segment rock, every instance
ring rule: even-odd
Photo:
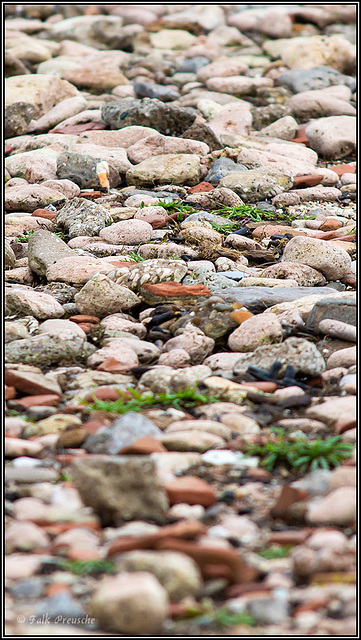
[[[177,432],[187,430],[194,430],[192,429],[203,431],[217,435],[225,440],[229,440],[231,438],[231,434],[230,430],[226,427],[217,422],[213,421],[191,420],[181,420],[173,423],[168,427],[166,432],[169,433]]]
[[[330,157],[335,159],[345,157],[354,154],[356,142],[356,121],[354,116],[350,115],[337,115],[324,118],[312,122],[306,126],[306,135],[312,148],[319,154],[327,158]]]
[[[74,298],[78,312],[97,316],[102,318],[115,313],[130,309],[140,303],[140,299],[129,289],[113,282],[104,274],[99,273],[91,277],[78,294]]]
[[[108,263],[103,263],[99,260],[91,256],[83,256],[74,255],[66,257],[62,257],[54,263],[49,265],[46,270],[46,277],[49,283],[55,281],[76,284],[85,284],[95,274],[101,271],[105,271],[108,265],[109,271],[112,267],[112,265]]]
[[[10,368],[6,368],[5,373],[5,383],[10,386],[14,386],[17,390],[21,391],[27,395],[54,394],[61,396],[62,392],[61,388],[57,382],[48,379],[42,374],[29,371],[24,372],[16,370]]]
[[[291,188],[292,182],[290,177],[281,173],[267,170],[255,169],[245,171],[228,173],[219,183],[221,187],[229,188],[234,191],[246,202],[252,202],[271,198]]]
[[[207,144],[193,140],[168,136],[164,136],[156,132],[140,140],[127,149],[127,155],[131,163],[138,164],[151,157],[166,154],[195,154],[201,156],[205,156],[209,152],[209,148]]]
[[[341,487],[331,492],[326,496],[316,501],[311,502],[308,508],[306,517],[308,522],[313,525],[327,525],[346,526],[352,523],[356,517],[356,493],[354,487]]]
[[[43,367],[48,367],[54,364],[72,364],[78,362],[82,362],[83,358],[88,356],[96,350],[94,346],[89,343],[84,339],[64,331],[56,336],[45,334],[21,340],[17,340],[10,343],[6,346],[5,353],[5,361],[13,363],[18,362]]]
[[[199,504],[205,507],[212,506],[216,501],[216,497],[213,489],[209,483],[197,477],[188,476],[186,477],[178,478],[166,484],[165,487],[170,504],[185,503],[192,505]]]
[[[338,320],[324,319],[318,324],[319,331],[323,334],[346,341],[352,342],[356,342],[356,327]]]
[[[99,233],[100,237],[106,241],[111,243],[120,245],[125,244],[138,244],[142,242],[148,242],[152,237],[152,226],[143,220],[126,220],[114,223],[109,226],[102,229]]]
[[[280,57],[283,61],[291,70],[296,69],[308,70],[313,69],[315,65],[315,61],[320,65],[326,65],[342,73],[352,73],[354,68],[355,60],[355,47],[341,34],[327,36],[319,35],[308,37],[300,37],[287,39],[269,40],[265,42],[263,48],[265,52],[275,58]]]
[[[46,230],[38,230],[29,239],[28,245],[29,249],[28,254],[29,266],[31,270],[39,275],[45,275],[47,267],[53,264],[62,258],[76,255],[74,251],[68,247],[66,243],[54,234]]]
[[[84,198],[76,198],[65,204],[58,212],[56,220],[58,225],[64,229],[70,238],[75,238],[79,236],[97,236],[111,217],[110,211],[103,207]]]
[[[269,314],[265,315],[261,314],[245,320],[229,337],[228,344],[231,350],[245,352],[251,351],[260,346],[266,344],[271,344],[277,342],[281,342],[283,333],[281,323],[275,314]]]
[[[80,188],[75,183],[69,180],[66,179],[62,180],[45,180],[42,184],[48,188],[55,189],[63,193],[64,197],[70,199],[74,197],[79,196],[80,192]],[[36,215],[36,210],[32,215]]]
[[[147,572],[138,571],[134,573],[124,573],[103,579],[92,597],[90,605],[91,612],[103,627],[117,633],[142,635],[146,633],[155,634],[159,632],[167,616],[168,602],[167,592],[155,577]]]
[[[146,159],[127,171],[126,177],[128,184],[133,184],[144,187],[156,184],[166,184],[185,185],[192,186],[200,182],[201,176],[201,168],[199,156],[195,155],[182,153],[183,154],[165,154],[151,158]]]
[[[122,17],[116,16],[94,15],[79,15],[81,16],[70,17],[59,21],[51,26],[51,36],[56,41],[70,40],[92,47],[103,49],[109,46],[116,49],[119,42],[121,30],[123,23]]]
[[[165,512],[168,507],[166,495],[157,476],[154,462],[141,456],[109,456],[99,455],[95,457],[75,460],[71,468],[72,479],[80,494],[84,504],[91,506],[100,516],[105,526],[115,525],[120,526],[124,521],[139,519],[161,523],[164,521]]]
[[[82,328],[73,322],[69,320],[47,320],[41,324],[41,326],[36,330],[36,335],[47,333],[47,334],[56,335],[64,330],[69,331],[74,335],[77,335],[85,339],[86,335]]]
[[[76,153],[73,149],[69,151],[65,151],[58,156],[56,174],[59,179],[69,179],[75,183],[82,189],[98,187],[102,186],[99,179],[97,171],[97,167],[100,160],[109,161],[109,184],[112,188],[117,186],[122,182],[122,178],[131,165],[128,161],[124,150],[110,150],[107,146],[103,152],[101,148],[91,145],[82,145],[82,153]]]
[[[68,82],[55,76],[47,75],[30,74],[26,75],[15,76],[6,79],[6,96],[5,105],[14,109],[18,103],[23,104],[30,105],[31,109],[31,117],[28,123],[32,117],[38,118],[49,111],[53,106],[65,99],[78,95],[77,89]],[[14,135],[20,135],[26,131],[18,129],[16,133],[6,133],[6,137],[11,137]],[[24,104],[24,96],[26,96],[26,101]],[[5,109],[5,118],[7,117]]]
[[[56,179],[56,168],[59,152],[52,148],[46,147],[43,148],[16,154],[5,159],[5,165],[11,176],[14,177],[26,178],[29,183],[43,182],[44,178],[51,180]]]
[[[327,424],[332,425],[342,416],[342,420],[353,421],[356,419],[356,401],[354,396],[348,396],[344,397],[330,397],[323,403],[306,408],[306,416],[318,420]]]
[[[192,596],[196,597],[199,593],[203,583],[201,575],[197,565],[190,557],[183,553],[162,551],[137,550],[122,554],[116,561],[117,570],[121,572],[133,572],[144,571],[155,576],[161,585],[163,586],[172,602],[177,602],[186,597]]]
[[[347,252],[333,243],[313,238],[297,236],[291,239],[287,244],[284,251],[282,260],[286,262],[292,262],[305,264],[321,272],[330,281],[341,279],[350,271],[351,259]]]
[[[5,190],[5,210],[8,212],[16,211],[17,212],[23,211],[32,212],[39,208],[43,208],[54,202],[65,199],[63,192],[38,184],[28,184],[24,182],[16,185],[7,184]]]
[[[249,103],[245,101],[237,103],[231,103],[222,107],[209,121],[208,125],[220,141],[222,142],[222,137],[224,134],[233,133],[246,136],[250,133],[252,122],[252,116]],[[212,82],[221,81],[221,78],[215,78],[212,80],[207,81]],[[234,78],[223,78],[227,83]],[[238,81],[249,80],[251,79],[239,78]]]
[[[351,325],[356,326],[356,301],[354,297],[350,297],[345,291],[345,294],[339,294],[336,298],[331,296],[327,302],[325,297],[317,301],[308,315],[306,325],[313,330],[318,330],[320,322],[326,319],[341,321]]]
[[[244,76],[228,76],[226,77],[213,77],[206,81],[206,85],[209,90],[227,93],[238,96],[242,95],[251,96],[256,94],[258,89],[273,87],[273,81],[268,78],[257,78],[259,77],[252,78]]]
[[[183,348],[190,356],[193,364],[201,363],[212,351],[215,343],[213,339],[205,336],[203,332],[190,323],[185,326],[183,333],[167,341],[165,348],[166,352],[176,348]]]
[[[181,136],[194,122],[196,114],[184,108],[170,104],[166,104],[158,100],[149,98],[145,98],[138,100],[131,98],[123,98],[122,100],[105,104],[101,111],[103,120],[113,129],[119,129],[134,125],[139,125],[155,129],[161,134],[166,135]]]
[[[109,426],[102,427],[87,438],[84,448],[91,453],[95,453],[118,454],[122,449],[131,445],[139,439],[149,435],[155,437],[159,436],[163,433],[149,420],[146,417],[133,412],[130,412],[120,417],[113,423]]]
[[[299,286],[305,287],[318,286],[322,286],[326,284],[326,279],[319,271],[305,264],[296,263],[292,261],[288,262],[283,261],[265,268],[262,273],[262,278],[282,278],[296,280]]]
[[[160,439],[163,445],[170,451],[196,451],[202,453],[210,449],[224,446],[225,442],[223,439],[216,435],[205,432],[194,430],[185,430],[183,431],[167,433],[162,435]]]
[[[192,285],[203,284],[212,292],[221,290],[226,289],[232,285],[233,283],[231,279],[221,274],[217,273],[211,272],[205,267],[197,267],[192,271],[191,275],[190,275],[183,279],[183,285]]]
[[[206,177],[207,182],[213,185],[218,185],[221,179],[229,173],[233,171],[237,171],[246,170],[246,168],[236,163],[229,158],[219,158],[214,162],[209,171]]]
[[[303,120],[307,118],[320,118],[330,116],[355,116],[355,108],[350,104],[351,92],[349,88],[345,86],[332,86],[322,89],[302,92],[295,95],[288,101],[288,105],[292,111],[296,118]]]
[[[215,295],[219,294],[226,302],[235,303],[240,303],[253,313],[259,313],[268,308],[273,312],[277,313],[281,312],[281,305],[287,305],[287,307],[282,307],[282,311],[288,309],[293,301],[296,305],[303,304],[301,298],[315,295],[315,289],[312,287],[291,287],[287,288],[275,287],[268,287],[248,286],[246,287],[233,287],[215,292]],[[323,297],[333,293],[331,287],[317,287],[317,294]],[[311,302],[312,306],[317,301],[314,297]]]
[[[4,330],[5,343],[11,342],[15,340],[23,339],[29,337],[29,333],[27,329],[23,324],[16,322],[5,322],[5,332]]]
[[[84,110],[87,106],[87,102],[83,96],[74,96],[63,100],[56,105],[37,120],[31,122],[27,130],[30,133],[41,133],[46,132],[67,118],[77,114]]]
[[[355,81],[351,76],[347,76],[332,68],[325,65],[319,65],[308,69],[294,69],[286,71],[279,75],[277,79],[277,84],[286,85],[293,93],[297,94],[301,92],[323,89],[330,86],[337,85],[345,85],[354,91],[355,87]]]
[[[54,318],[58,318],[64,315],[64,308],[50,295],[29,289],[30,290],[18,289],[15,288],[5,293],[5,307],[6,313],[10,315],[15,314],[18,316],[26,316],[30,315],[40,319]]]
[[[47,548],[49,546],[50,540],[47,534],[38,526],[31,522],[13,522],[7,529],[5,533],[5,553],[10,554],[16,551],[24,551],[26,552],[39,550]]]
[[[294,338],[292,337],[285,340],[282,344],[257,347],[253,353],[242,355],[234,367],[233,371],[235,375],[244,375],[248,367],[252,365],[264,369],[269,369],[276,360],[280,361],[283,365],[282,370],[284,371],[287,364],[293,366],[297,372],[301,372],[306,375],[317,376],[325,370],[325,363],[323,358],[317,349],[314,344],[302,338]],[[318,419],[314,414],[309,416]]]
[[[278,138],[282,140],[290,141],[294,139],[296,135],[298,129],[298,125],[296,120],[290,115],[287,115],[281,118],[280,118],[269,125],[259,130],[259,136],[268,136]]]

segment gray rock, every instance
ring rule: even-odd
[[[130,412],[117,419],[114,423],[109,426],[102,427],[87,438],[84,448],[90,453],[117,454],[125,447],[129,446],[135,442],[140,438],[147,436],[151,436],[156,437],[162,434],[161,430],[152,423],[149,419],[135,412]]]
[[[81,189],[92,188],[100,188],[100,184],[96,169],[100,160],[84,153],[77,153],[69,151],[65,151],[58,156],[57,161],[57,177],[60,179],[68,179],[78,185]],[[109,183],[112,188],[116,187],[121,183],[121,178],[119,174],[112,165],[109,165]]]
[[[236,287],[215,291],[215,295],[219,295],[228,302],[240,302],[253,313],[258,313],[263,311],[267,308],[280,303],[296,300],[305,296],[315,295],[315,293],[327,296],[333,294],[334,290],[330,287],[317,287],[317,290],[313,287],[291,287],[279,288],[251,286],[252,287]]]
[[[58,211],[56,221],[59,226],[64,228],[71,239],[79,236],[97,236],[101,230],[105,227],[106,223],[111,217],[110,211],[98,204],[91,202],[84,198],[74,198],[68,202]]]
[[[212,165],[205,179],[208,182],[213,185],[218,185],[221,179],[229,173],[233,171],[240,171],[247,170],[247,167],[241,164],[238,164],[229,158],[218,158]]]
[[[87,458],[75,460],[70,471],[72,479],[85,505],[91,506],[101,518],[104,526],[121,526],[125,521],[134,520],[143,520],[162,524],[165,520],[165,516],[168,505],[168,500],[157,474],[155,462],[144,456],[114,456],[100,455],[93,458]]]
[[[149,97],[147,98],[157,99],[163,102],[171,102],[180,98],[180,93],[171,88],[166,86],[148,82],[134,82],[133,88],[137,98],[142,98]]]
[[[67,364],[82,363],[89,356],[96,351],[96,347],[92,345],[82,338],[68,332],[64,332],[56,336],[44,334],[21,340],[17,340],[10,343],[5,347],[5,362],[28,364],[46,368],[52,365],[59,364]]]
[[[28,126],[35,114],[35,109],[33,105],[25,102],[16,102],[16,103],[6,106],[5,111],[5,138],[9,138],[25,134]]]
[[[275,625],[284,622],[290,614],[290,606],[288,600],[278,599],[265,599],[254,600],[248,603],[247,609],[251,616],[261,625]]]
[[[29,266],[31,270],[41,276],[45,275],[47,267],[53,264],[58,260],[65,257],[75,256],[76,254],[73,250],[68,247],[66,243],[53,233],[46,230],[35,231],[29,239],[28,246],[28,254]]]
[[[181,136],[183,138],[200,141],[205,143],[208,145],[211,152],[223,148],[217,137],[209,125],[205,122],[203,122],[199,119],[192,124]]]
[[[133,291],[138,292],[143,284],[156,284],[160,282],[171,281],[180,282],[187,272],[187,266],[185,262],[181,260],[165,260],[159,259],[155,260],[147,260],[129,269],[125,267],[117,269],[108,273],[106,276],[120,286],[127,287]]]
[[[291,110],[286,106],[282,104],[271,104],[264,106],[251,108],[252,120],[252,128],[258,131],[278,120],[283,117],[291,115]]]
[[[220,215],[215,214],[205,211],[200,211],[195,213],[188,215],[185,221],[180,224],[180,227],[183,228],[185,223],[199,221],[205,221],[210,223],[216,226],[221,227],[225,225],[230,225],[234,224],[236,227],[238,223],[233,223],[232,220],[228,220]]]
[[[307,318],[306,325],[309,328],[317,331],[321,321],[326,319],[337,320],[356,327],[357,321],[357,314],[356,299],[348,299],[341,296],[337,298],[327,296],[327,298],[323,298],[317,301]]]
[[[188,59],[184,59],[178,69],[178,73],[197,73],[198,70],[205,66],[209,64],[209,59],[204,56],[197,56]]]
[[[324,65],[320,65],[309,69],[295,69],[289,70],[279,75],[275,84],[288,86],[287,87],[296,94],[304,91],[317,90],[329,87],[335,85],[344,85],[350,88],[352,92],[356,91],[356,83],[354,78],[341,73],[335,69]]]
[[[16,600],[32,600],[39,599],[43,595],[44,589],[46,585],[46,578],[42,576],[34,576],[25,580],[17,581],[9,587],[9,591],[12,597]]]
[[[291,337],[280,344],[257,347],[252,353],[247,353],[242,355],[236,364],[233,370],[234,375],[244,375],[249,366],[254,366],[264,369],[269,369],[275,361],[280,361],[283,365],[281,370],[281,374],[284,372],[287,365],[292,365],[296,371],[307,375],[316,376],[321,374],[326,368],[325,362],[322,356],[314,344],[305,339],[301,338]]]
[[[52,620],[55,620],[58,616],[62,618],[82,618],[86,614],[85,610],[78,600],[75,600],[68,592],[60,592],[52,597],[43,600],[38,603],[34,613],[36,617],[46,616]]]
[[[15,287],[5,291],[5,312],[9,315],[17,315],[18,317],[29,316],[33,316],[41,320],[52,318],[61,318],[64,314],[64,310],[60,304],[50,295],[36,291],[30,288],[27,289],[19,288],[15,284]]]
[[[165,104],[159,100],[150,98],[144,98],[140,100],[131,98],[125,98],[118,101],[105,104],[101,110],[102,119],[113,129],[120,129],[127,126],[138,125],[150,127],[165,135],[179,136],[187,130],[193,124],[197,114],[195,110],[174,105]]]

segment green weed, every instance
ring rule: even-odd
[[[128,258],[130,262],[135,262],[139,263],[144,261],[146,259],[142,257],[134,252],[129,252],[125,258],[124,261],[127,261]]]
[[[245,611],[238,612],[234,612],[226,605],[217,609],[215,609],[211,600],[207,599],[203,599],[198,608],[188,612],[194,619],[191,624],[199,626],[203,626],[214,625],[218,627],[232,627],[239,625],[255,626],[256,622],[252,616]]]
[[[261,466],[271,471],[280,464],[285,464],[293,473],[302,473],[307,470],[312,471],[319,469],[329,469],[339,466],[342,461],[350,457],[354,448],[352,444],[343,442],[341,436],[330,437],[325,439],[320,437],[313,441],[309,441],[306,437],[299,436],[295,438],[291,438],[284,435],[281,429],[274,429],[275,436],[271,436],[265,444],[247,444],[245,454],[252,456],[258,456],[262,457]]]
[[[194,388],[188,388],[184,390],[173,393],[167,392],[156,394],[150,393],[142,394],[131,388],[124,392],[118,391],[119,395],[119,399],[112,401],[104,401],[94,398],[92,403],[81,401],[81,404],[85,404],[92,410],[100,410],[122,414],[132,411],[138,412],[145,408],[157,405],[164,407],[173,407],[180,410],[194,407],[202,404],[206,404],[217,401],[216,399],[200,393]]]
[[[64,559],[59,561],[59,569],[70,572],[76,575],[91,575],[96,576],[105,573],[112,574],[116,573],[116,569],[114,561],[107,559],[96,559],[84,561],[75,561]]]
[[[291,548],[291,545],[273,545],[268,548],[262,550],[258,552],[258,556],[259,555],[264,558],[269,560],[283,558],[287,557]]]

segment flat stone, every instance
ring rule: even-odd
[[[97,349],[84,339],[68,332],[64,332],[54,336],[45,334],[21,340],[17,340],[6,345],[5,352],[5,362],[31,364],[37,366],[46,368],[54,364],[69,364],[77,362],[82,362],[83,358],[92,354]]]
[[[26,394],[33,395],[45,394],[49,393],[61,396],[62,392],[61,387],[54,381],[47,378],[42,373],[23,372],[6,368],[5,373],[5,383],[8,385],[13,386],[18,390]]]
[[[210,296],[212,292],[203,285],[184,285],[174,282],[165,282],[167,283],[151,284],[146,284],[141,287],[140,294],[146,303],[151,304],[156,304],[162,302],[189,302],[193,301],[197,302],[200,296]]]
[[[101,427],[96,433],[89,436],[86,441],[84,448],[91,453],[96,453],[117,454],[120,450],[133,444],[140,438],[147,436],[157,437],[162,435],[161,430],[157,427],[146,417],[134,412],[130,412],[118,418],[118,419],[109,426]]]
[[[356,398],[353,396],[347,396],[345,397],[328,397],[325,402],[311,406],[306,409],[306,415],[311,418],[318,420],[329,425],[332,425],[339,420],[340,416],[344,420],[354,421],[356,418]]]
[[[15,314],[20,317],[29,315],[44,320],[50,318],[61,318],[64,314],[64,308],[57,302],[53,296],[33,290],[15,289],[5,292],[5,307],[7,314]]]
[[[307,327],[313,330],[317,330],[321,322],[326,319],[339,321],[356,327],[356,299],[353,297],[342,296],[335,298],[327,296],[316,302],[307,319],[306,324]]]
[[[263,311],[267,308],[281,303],[297,301],[303,297],[314,295],[316,290],[317,294],[325,296],[331,295],[335,291],[330,287],[317,287],[317,289],[313,287],[289,287],[291,288],[255,287],[232,287],[213,292],[215,295],[219,295],[228,302],[234,303],[239,302],[253,313],[258,313]]]

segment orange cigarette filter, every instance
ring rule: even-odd
[[[109,182],[109,167],[107,162],[103,161],[102,161],[97,164],[96,171],[100,184],[101,188],[106,188],[108,192],[110,187]]]

